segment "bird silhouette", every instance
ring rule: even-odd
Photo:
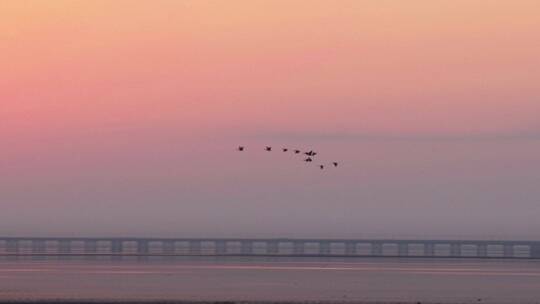
[[[303,154],[307,156],[307,157],[303,159],[304,162],[308,162],[309,163],[314,162],[315,157],[318,153],[312,150],[305,152],[299,149],[291,149],[284,147],[280,148],[284,152],[292,151],[295,154]],[[318,166],[320,170],[323,170],[331,166],[336,167],[340,164],[336,161],[334,161],[326,164],[319,164]],[[244,151],[248,149],[244,146],[239,145],[236,149],[238,151]],[[269,151],[267,152],[273,151],[273,147],[271,146],[265,146],[265,151]],[[279,151],[279,147],[275,149]]]

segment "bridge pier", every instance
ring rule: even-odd
[[[477,249],[477,257],[481,257],[483,258],[488,257],[487,244],[478,244],[476,245]]]
[[[175,242],[173,241],[163,241],[162,244],[162,252],[165,254],[170,255],[174,254],[175,250]]]
[[[7,253],[12,254],[18,254],[19,252],[19,242],[16,240],[7,240],[6,243],[6,249]]]
[[[453,257],[460,257],[461,255],[461,244],[457,243],[451,243],[450,246],[450,256]]]
[[[433,243],[424,243],[424,255],[428,257],[434,257],[435,255],[435,244]]]
[[[305,252],[305,243],[301,241],[295,241],[293,244],[293,251],[295,255],[303,255]]]
[[[145,261],[148,259],[149,249],[149,241],[147,240],[138,240],[136,241],[137,253],[137,260],[141,261]]]
[[[371,243],[371,254],[374,256],[382,256],[383,254],[383,243],[382,243],[376,242],[378,243]]]
[[[409,244],[407,243],[398,243],[398,256],[408,256],[409,248]]]
[[[227,250],[227,242],[225,241],[216,241],[215,243],[216,253],[219,255],[226,254]]]
[[[69,254],[72,252],[71,241],[65,240],[61,240],[59,241],[58,242],[58,249],[59,253],[64,254]]]
[[[249,255],[253,254],[253,242],[249,241],[242,241],[241,244],[241,254],[247,254]]]
[[[84,241],[83,247],[85,248],[83,249],[85,254],[92,254],[97,253],[97,241],[93,240],[88,240]]]
[[[319,254],[324,255],[330,255],[331,251],[331,243],[326,241],[322,241],[324,242],[319,242]]]
[[[46,242],[43,240],[33,240],[32,243],[32,253],[36,253],[41,254],[46,252]]]
[[[111,242],[110,240],[111,252],[113,254],[121,254],[123,251],[123,241],[121,240],[112,240]]]
[[[357,244],[353,242],[346,242],[345,245],[345,254],[348,255],[355,255],[357,254],[356,247]]]
[[[532,245],[530,245],[530,257],[536,259],[540,259],[540,243],[536,243]]]
[[[137,254],[140,255],[147,255],[149,252],[149,242],[146,240],[138,240],[137,243]]]
[[[506,246],[505,244],[503,248],[504,256],[504,257],[509,258],[514,256],[514,245],[508,244]]]
[[[46,253],[47,244],[46,241],[42,240],[33,240],[32,242],[31,240],[32,254],[33,254],[37,255],[32,257],[33,260],[39,260],[46,259],[44,258],[46,257],[41,255]]]
[[[189,241],[189,253],[193,255],[203,254],[202,253],[202,242],[200,241]]]
[[[268,241],[266,244],[266,250],[267,254],[271,254],[272,255],[277,254],[275,255],[279,254],[279,242],[277,241]]]
[[[67,260],[71,259],[70,253],[71,255],[72,251],[72,242],[68,240],[60,240],[58,241],[57,242],[57,252],[61,255],[60,258],[62,260]]]

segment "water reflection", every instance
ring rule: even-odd
[[[0,300],[27,299],[166,300],[197,300],[220,301],[228,300],[277,301],[415,301],[449,303],[476,303],[478,299],[491,303],[535,303],[540,297],[540,261],[530,260],[435,259],[365,258],[223,257],[207,256],[195,257],[175,256],[156,257],[64,256],[16,257],[0,257]]]

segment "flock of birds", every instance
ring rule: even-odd
[[[282,152],[287,152],[291,151],[295,154],[299,154],[306,155],[306,158],[302,161],[309,163],[310,163],[315,161],[315,157],[318,153],[312,150],[304,152],[300,150],[296,149],[291,150],[288,148],[281,148]],[[236,150],[242,152],[246,150],[246,146],[239,146]],[[338,167],[339,163],[334,161],[329,164],[329,166]],[[265,151],[270,152],[274,149],[270,146],[265,146]],[[326,165],[324,164],[320,164],[319,167],[321,170],[325,169]]]

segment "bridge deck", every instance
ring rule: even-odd
[[[163,255],[184,255],[217,256],[221,255],[266,256],[300,256],[381,257],[386,256],[409,257],[449,257],[492,258],[529,258],[540,259],[540,242],[532,241],[474,240],[406,240],[384,239],[289,239],[285,238],[267,239],[241,238],[85,238],[63,237],[0,237],[0,255],[136,255],[140,256]]]

